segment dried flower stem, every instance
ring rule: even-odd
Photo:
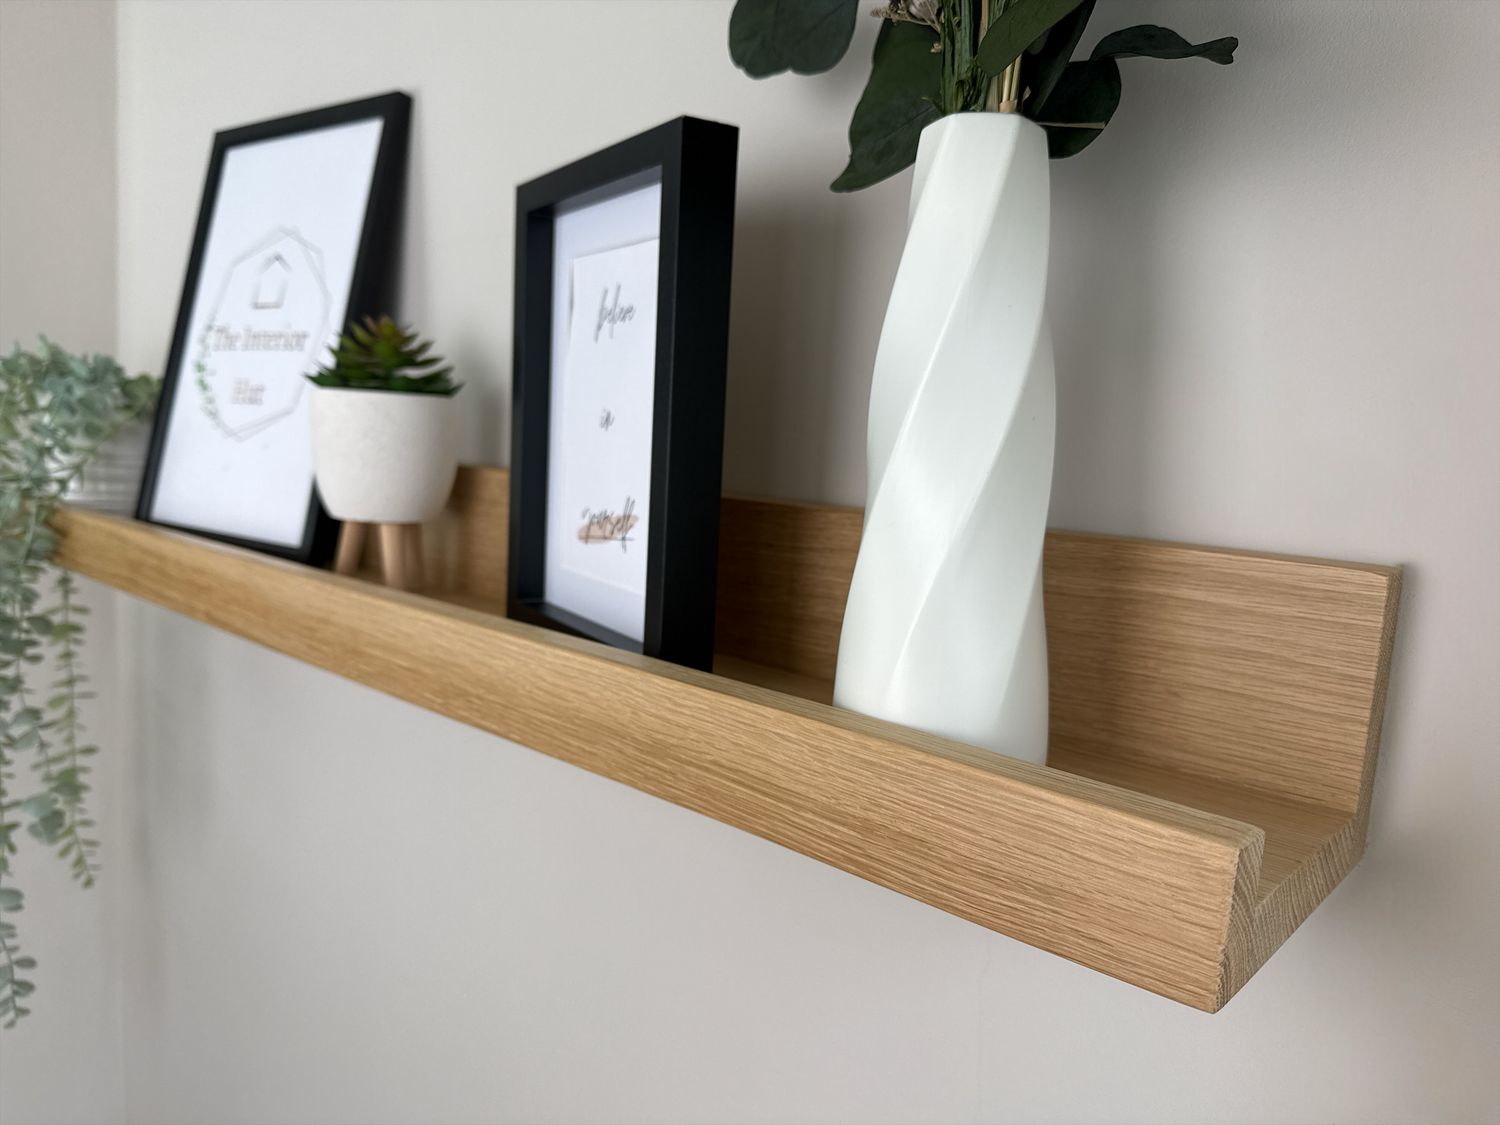
[[[1024,54],[1012,62],[1002,73],[991,80],[986,98],[985,109],[989,111],[1014,113],[1020,110],[1020,73]],[[992,15],[998,16],[1005,6],[1006,0],[981,0],[981,18],[979,34],[981,43],[987,31]]]

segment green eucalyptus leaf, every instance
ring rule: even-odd
[[[92,788],[78,780],[76,775],[65,780],[60,778],[53,783],[51,790],[62,802],[69,804],[76,804],[79,799]]]
[[[1072,56],[1094,10],[1097,0],[1083,1],[1050,29],[1044,46],[1026,66],[1024,78],[1029,90],[1022,112],[1034,118],[1036,109],[1047,100]]]
[[[941,116],[937,103],[941,95],[942,58],[932,50],[939,37],[932,29],[915,23],[884,21],[875,44],[871,74],[848,128],[851,152],[848,165],[831,186],[836,193],[860,190],[890,177],[913,163],[922,129]]]
[[[1121,94],[1121,82],[1118,65],[1112,58],[1068,63],[1046,102],[1037,109],[1035,120],[1046,128],[1050,158],[1059,159],[1076,154],[1092,142],[1107,124],[1118,106]]]
[[[17,348],[0,359],[0,717],[0,812],[21,814],[17,819],[0,818],[0,874],[9,874],[8,856],[17,853],[22,819],[29,821],[28,832],[51,845],[63,841],[71,876],[86,885],[94,880],[98,841],[78,831],[93,824],[83,803],[87,792],[76,705],[89,694],[78,690],[85,681],[76,664],[82,628],[74,618],[76,583],[66,572],[55,572],[56,604],[41,609],[41,588],[58,536],[48,525],[62,493],[101,446],[127,422],[151,412],[158,385],[151,376],[129,376],[107,356],[74,357],[43,338],[34,353]],[[23,800],[12,800],[6,786],[15,780],[17,755],[28,753],[51,791]],[[26,667],[44,661],[43,642],[49,642],[55,667],[49,698],[38,683],[27,683]],[[31,989],[11,981],[0,993],[8,1024],[28,1011],[15,1000]],[[18,888],[0,887],[0,910],[19,911],[23,900]],[[13,954],[17,928],[0,921],[0,939]],[[15,958],[12,965],[24,969],[34,964],[27,958]],[[47,716],[30,701],[45,698]]]
[[[1034,42],[1078,6],[1083,0],[1016,0],[992,20],[976,54],[979,63],[989,77],[996,77]]]
[[[1143,24],[1118,31],[1105,36],[1091,52],[1090,59],[1145,57],[1164,59],[1179,59],[1193,57],[1203,57],[1221,65],[1230,65],[1239,42],[1236,37],[1226,37],[1198,44],[1192,44],[1175,32],[1157,25]]]
[[[57,842],[62,836],[63,831],[66,827],[66,815],[62,809],[54,809],[53,811],[33,822],[27,829],[28,833],[42,842],[49,844]]]
[[[729,45],[732,61],[752,77],[762,78],[789,70],[804,75],[823,73],[837,64],[848,50],[859,5],[858,0],[738,0],[729,20]]]
[[[18,809],[34,819],[39,819],[53,812],[57,806],[56,798],[50,793],[42,793],[19,802]]]

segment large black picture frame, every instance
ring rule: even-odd
[[[147,460],[136,507],[136,518],[312,565],[323,565],[333,556],[340,525],[325,510],[314,484],[309,483],[306,518],[299,544],[289,546],[152,517],[173,405],[179,392],[194,308],[227,156],[236,147],[376,118],[383,120],[342,323],[335,326],[340,332],[367,315],[378,316],[391,310],[395,296],[395,275],[411,124],[412,98],[398,91],[221,131],[215,134],[174,330],[148,448]]]
[[[513,385],[508,600],[509,616],[695,668],[712,670],[738,128],[683,116],[518,187],[516,198]],[[546,601],[545,577],[552,364],[554,219],[561,205],[659,167],[661,186],[660,237],[644,630],[640,641]]]

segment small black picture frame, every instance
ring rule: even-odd
[[[682,116],[516,188],[513,390],[508,615],[697,669],[712,668],[738,128]],[[639,487],[596,506],[586,489],[615,477],[637,480]],[[655,258],[654,323],[630,321],[646,301],[629,296],[632,283],[646,293],[650,259]],[[636,350],[623,359],[595,350],[611,339]],[[655,249],[647,237],[654,190],[659,192]],[[606,567],[632,568],[616,588]],[[604,396],[621,394],[620,418]]]
[[[403,92],[391,93],[216,132],[136,509],[137,518],[313,565],[329,561],[340,526],[324,509],[312,478],[305,374],[316,368],[350,322],[390,310],[409,142],[412,99]]]

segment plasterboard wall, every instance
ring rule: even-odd
[[[110,733],[129,756],[128,924],[124,1115],[136,1120],[1485,1120],[1500,1114],[1500,754],[1500,154],[1500,8],[1470,3],[1102,3],[1094,32],[1157,21],[1198,39],[1234,32],[1244,41],[1237,64],[1126,62],[1124,106],[1093,150],[1055,167],[1051,309],[1059,363],[1059,442],[1053,525],[1406,564],[1407,588],[1368,854],[1361,866],[1223,1013],[1209,1018],[1037,952],[750,837],[151,608],[120,600],[124,718]],[[418,99],[403,311],[446,344],[476,391],[468,455],[504,461],[512,184],[682,111],[743,127],[726,488],[858,503],[867,370],[904,230],[906,176],[851,198],[830,196],[874,23],[832,75],[751,83],[725,59],[726,4],[139,4],[120,8],[120,352],[134,366],[163,357],[213,129],[398,86]]]
[[[5,0],[0,3],[0,349],[35,348],[39,332],[72,352],[115,351],[116,285],[116,38],[114,6],[103,0]],[[26,894],[26,910],[6,917],[18,923],[24,952],[40,959],[32,1016],[16,1031],[0,1033],[0,1123],[118,1120],[123,1110],[118,923],[122,882],[113,877],[84,892],[69,881],[67,867],[23,834],[12,883]],[[113,683],[113,594],[85,582],[84,598],[96,610],[88,633],[100,697],[89,706],[96,733],[115,730]],[[119,800],[125,761],[118,752],[99,759],[92,781],[111,877],[121,873]],[[23,768],[11,791],[30,795],[33,773]],[[43,667],[42,683],[53,679]]]
[[[115,7],[106,0],[79,0],[61,5],[40,0],[8,0],[0,6],[0,346],[8,353],[17,342],[34,348],[39,331],[72,352],[112,351],[115,345],[116,225],[115,102]]]

